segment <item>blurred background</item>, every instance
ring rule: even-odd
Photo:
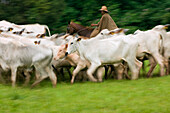
[[[142,30],[146,30],[151,28],[159,24],[170,24],[170,0],[106,0],[108,1],[100,0],[0,0],[0,20],[6,20],[18,24],[28,24],[35,23],[44,24],[48,25],[52,33],[56,33],[65,32],[68,22],[71,20],[85,26],[90,26],[91,23],[96,23],[101,19],[101,14],[99,11],[102,5],[106,5],[108,8],[110,14],[118,26],[118,27],[131,29],[130,30],[131,33],[138,29]]]

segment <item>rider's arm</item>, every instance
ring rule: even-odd
[[[98,26],[98,24],[91,24],[92,28],[94,26]]]

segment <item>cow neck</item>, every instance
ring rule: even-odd
[[[87,50],[87,47],[86,40],[84,40],[82,39],[81,41],[76,44],[76,47],[77,51],[81,58],[83,57],[83,59]]]
[[[73,53],[71,54],[66,57],[68,61],[69,61],[75,65],[79,63],[78,62],[79,56],[75,53]]]

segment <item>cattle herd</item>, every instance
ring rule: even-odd
[[[169,69],[170,47],[170,33],[165,30],[170,26],[169,24],[165,25],[158,25],[151,29],[152,30],[142,31],[138,30],[134,32],[134,34],[125,35],[126,29],[120,28],[115,29],[110,31],[106,29],[102,30],[97,36],[90,39],[76,35],[71,35],[68,33],[60,35],[56,34],[51,35],[49,28],[45,25],[35,24],[19,25],[3,20],[0,23],[0,79],[4,79],[1,74],[2,72],[11,70],[11,76],[12,86],[14,87],[16,83],[17,70],[19,69],[23,72],[26,77],[26,83],[28,83],[30,78],[29,72],[35,72],[35,81],[31,87],[33,87],[39,83],[46,78],[49,77],[54,87],[56,86],[57,82],[57,76],[54,72],[55,69],[60,68],[64,66],[70,66],[74,67],[74,69],[71,78],[71,83],[74,83],[75,77],[84,70],[83,76],[94,82],[102,82],[103,75],[107,70],[103,67],[107,67],[111,72],[113,66],[114,68],[118,79],[122,79],[124,74],[129,77],[127,72],[130,71],[130,78],[133,80],[138,79],[140,70],[143,64],[144,60],[149,60],[150,65],[150,69],[147,74],[148,77],[150,77],[156,65],[159,64],[160,68],[160,76],[168,75],[170,71]],[[48,36],[46,36],[46,29],[48,32]]]

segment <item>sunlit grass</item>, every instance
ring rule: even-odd
[[[126,112],[133,113],[131,112],[139,113],[164,112],[162,113],[170,112],[170,76],[163,77],[158,77],[147,79],[141,79],[132,81],[130,80],[108,80],[101,83],[93,83],[89,82],[81,83],[75,83],[74,85],[70,85],[70,83],[66,83],[62,82],[58,84],[56,88],[52,88],[50,81],[45,81],[40,85],[34,89],[26,88],[21,87],[11,88],[11,86],[0,85],[0,110],[2,113],[11,112],[21,113],[40,112],[46,113],[57,112],[61,113],[68,112],[66,113],[77,112],[81,112],[85,113],[90,112],[90,113],[117,112],[128,113]]]
[[[16,88],[12,88],[11,85],[0,85],[0,113],[12,113],[10,112],[19,113],[57,113],[104,113],[102,112],[111,113],[170,113],[170,76],[148,78],[142,78],[145,76],[141,76],[139,80],[112,80],[114,79],[105,80],[101,83],[83,82],[77,82],[72,85],[68,82],[68,75],[66,75],[67,81],[62,81],[58,82],[57,87],[53,89],[50,80],[46,80],[41,83],[33,89],[30,89],[30,87],[25,87],[21,86],[21,83],[17,84],[18,85]],[[159,71],[159,67],[157,66],[154,72],[154,75],[158,75]],[[145,65],[146,72],[150,69],[146,65],[148,65],[147,61]],[[140,74],[144,73],[142,69]]]

